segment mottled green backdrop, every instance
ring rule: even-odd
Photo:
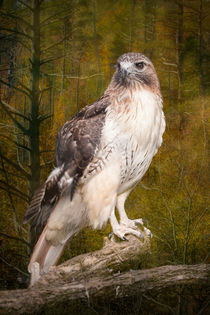
[[[29,226],[21,224],[29,199],[40,182],[44,181],[54,166],[55,139],[59,128],[81,108],[99,98],[108,84],[113,73],[116,60],[123,53],[133,51],[143,53],[153,60],[160,80],[167,125],[163,144],[142,181],[131,194],[126,204],[130,218],[142,217],[148,220],[150,228],[153,234],[151,254],[140,267],[145,268],[167,264],[190,264],[207,262],[209,252],[207,247],[209,202],[208,197],[208,166],[207,153],[208,149],[209,87],[210,81],[208,62],[210,51],[210,31],[209,0],[129,0],[104,1],[96,0],[23,0],[0,1],[0,41],[0,189],[0,272],[1,288],[19,288],[27,285],[27,265],[29,260],[30,244],[28,233]],[[72,242],[67,249],[62,259],[100,248],[104,237],[111,231],[109,225],[102,231],[83,230]]]

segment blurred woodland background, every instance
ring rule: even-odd
[[[127,212],[130,218],[142,217],[148,220],[153,235],[151,253],[137,268],[147,268],[169,264],[190,264],[207,262],[209,255],[207,240],[209,235],[208,220],[209,203],[208,196],[208,161],[207,157],[208,141],[207,121],[209,117],[209,93],[210,77],[208,63],[210,55],[209,0],[88,0],[0,0],[0,7],[0,201],[0,273],[1,289],[26,287],[28,278],[27,269],[30,252],[29,226],[21,223],[31,195],[54,167],[55,142],[57,133],[65,121],[70,119],[83,106],[96,100],[100,97],[110,81],[117,58],[125,52],[136,51],[147,55],[155,65],[160,81],[167,124],[163,145],[154,159],[148,172],[127,201]],[[62,260],[87,252],[101,248],[104,238],[111,230],[109,224],[103,231],[84,230],[76,236],[66,250]]]

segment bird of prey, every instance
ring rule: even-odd
[[[25,215],[25,222],[30,220],[39,237],[32,254],[28,268],[31,275],[32,285],[42,274],[47,272],[51,266],[56,264],[67,242],[84,227],[90,226],[94,229],[101,229],[109,219],[113,233],[123,240],[126,234],[132,234],[138,237],[142,237],[142,233],[135,228],[137,223],[143,224],[142,219],[131,220],[127,217],[124,206],[126,199],[131,191],[143,177],[162,142],[162,138],[165,128],[165,120],[162,108],[162,102],[159,81],[153,64],[147,57],[139,53],[130,52],[122,55],[117,61],[116,69],[109,85],[99,100],[85,107],[70,120],[66,122],[58,133],[56,145],[56,167],[51,173],[46,181],[36,192]],[[119,211],[119,222],[115,215],[115,207]],[[146,233],[150,234],[149,230],[144,227]]]

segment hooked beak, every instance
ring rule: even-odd
[[[125,79],[128,74],[128,73],[127,69],[123,68],[121,68],[120,73],[121,71],[122,78]]]
[[[129,62],[125,62],[121,63],[120,65],[118,65],[121,76],[123,80],[131,73],[131,68],[132,64]]]

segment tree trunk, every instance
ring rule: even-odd
[[[183,77],[183,56],[184,58],[183,51],[183,12],[184,14],[183,0],[181,0],[177,3],[178,7],[178,21],[176,38],[177,44],[177,62],[178,80],[179,85],[178,90],[178,101],[181,103],[183,99],[182,91]]]
[[[31,118],[30,122],[29,131],[30,146],[31,150],[30,159],[31,157],[30,165],[31,175],[31,179],[29,184],[30,194],[33,195],[33,194],[40,184],[40,161],[39,138],[39,118],[38,120],[39,112],[39,98],[40,94],[39,90],[40,70],[40,0],[33,0],[33,13],[32,17],[33,19],[32,23],[33,27],[32,46],[32,59],[31,64],[32,62],[31,75],[31,93],[30,114]]]
[[[40,158],[39,137],[40,127],[39,114],[40,92],[39,88],[40,76],[40,0],[33,0],[32,3],[33,10],[32,17],[32,52],[31,65],[31,94],[29,114],[30,119],[29,126],[29,131],[30,155],[30,170],[31,176],[29,182],[29,194],[31,198],[40,184]],[[30,248],[32,252],[32,250],[36,241],[36,233],[31,227],[30,232]]]
[[[134,29],[133,31],[134,24],[135,14],[136,0],[132,0],[130,8],[129,25],[129,51],[132,51],[133,49],[133,35]]]
[[[100,55],[99,54],[99,43],[97,31],[97,0],[93,0],[93,34],[95,46],[95,50],[97,66],[97,72],[100,73],[101,73]],[[96,77],[96,87],[97,95],[98,97],[101,93],[101,89],[103,84],[102,79],[100,76],[98,77]]]
[[[183,285],[206,288],[208,282],[209,265],[199,265],[189,266],[185,265],[177,266],[166,266],[143,270],[132,270],[131,267],[138,266],[144,260],[150,248],[150,241],[146,237],[144,243],[133,236],[128,236],[128,241],[116,243],[108,240],[106,240],[104,247],[99,251],[78,256],[57,267],[53,267],[51,271],[40,279],[34,286],[28,289],[20,290],[5,291],[1,292],[0,305],[0,313],[3,314],[64,314],[93,314],[97,311],[101,314],[106,314],[105,309],[109,309],[110,303],[115,303],[115,309],[118,302],[120,308],[122,303],[128,303],[136,297],[148,300],[150,304],[155,301],[151,294],[155,292],[155,298],[163,290],[167,292],[172,289],[176,291],[179,286]],[[171,306],[158,302],[158,307],[161,305],[171,310]],[[130,308],[125,314],[133,314]]]
[[[155,40],[156,32],[156,28],[157,12],[157,4],[156,0],[154,0],[153,3],[153,12],[152,17],[153,15],[152,24],[152,36],[151,40],[153,41]],[[151,60],[153,61],[154,53],[154,47],[152,47],[150,51],[150,55],[149,55]]]
[[[62,93],[65,88],[65,83],[66,67],[66,60],[67,44],[67,37],[69,34],[69,17],[67,17],[64,19],[63,32],[64,41],[63,46],[63,58],[62,73],[63,77],[62,75],[62,89],[61,87]]]
[[[198,62],[199,80],[199,94],[202,95],[203,95],[204,86],[203,85],[203,80],[204,76],[203,69],[203,0],[200,0],[199,4],[198,17]]]

